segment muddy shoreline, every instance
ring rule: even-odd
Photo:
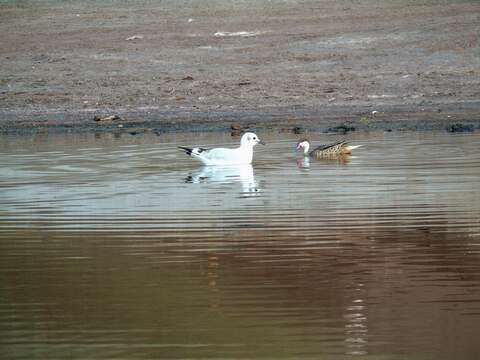
[[[479,102],[471,103],[423,106],[419,109],[408,106],[377,106],[374,111],[372,106],[329,107],[315,110],[300,107],[272,109],[268,111],[206,112],[162,112],[152,111],[122,112],[106,112],[36,113],[33,117],[31,112],[3,114],[0,124],[0,134],[31,134],[41,132],[57,133],[88,132],[122,132],[138,135],[149,132],[157,134],[172,132],[183,132],[230,131],[238,126],[243,130],[270,130],[299,133],[310,131],[329,133],[346,133],[352,131],[436,131],[440,130],[452,132],[474,131],[480,128]],[[95,117],[107,116],[112,114],[118,115],[117,119],[96,121]]]
[[[344,126],[358,130],[441,130],[459,124],[473,130],[480,128],[480,4],[476,1],[424,1],[392,0],[379,3],[371,0],[353,1],[253,1],[245,0],[233,4],[218,0],[211,0],[204,3],[167,1],[159,4],[155,2],[91,1],[67,2],[49,0],[41,3],[7,1],[0,4],[0,29],[4,35],[0,53],[0,133],[113,131],[154,132],[189,131],[229,131],[233,122],[244,128],[326,131],[332,128]],[[121,120],[96,122],[93,118],[117,114]]]

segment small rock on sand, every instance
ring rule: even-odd
[[[292,130],[294,134],[302,134],[306,131],[305,130],[304,128],[300,126],[297,126],[292,129]]]
[[[232,123],[230,127],[231,127],[231,130],[238,131],[240,131],[242,128],[241,124],[236,122],[234,123]]]
[[[465,125],[465,124],[460,123],[456,123],[450,125],[446,127],[447,132],[454,133],[469,132],[473,132],[474,130],[474,125],[470,124]]]
[[[121,118],[117,115],[101,116],[97,115],[94,117],[94,121],[99,122],[108,122],[117,120],[121,120]]]
[[[355,131],[355,127],[349,125],[344,124],[337,126],[328,128],[325,132],[328,133],[335,133],[346,134],[346,133],[351,131]]]
[[[135,35],[128,37],[125,39],[126,41],[139,40],[143,39],[145,37],[142,35]]]

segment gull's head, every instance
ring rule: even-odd
[[[248,132],[244,134],[241,139],[241,146],[244,147],[252,147],[259,143],[263,145],[265,145],[265,143],[259,139],[257,135],[256,134],[251,132]]]
[[[299,141],[296,146],[296,150],[298,151],[301,149],[302,149],[304,154],[308,154],[309,148],[310,148],[310,144],[308,140],[307,139],[303,139]]]

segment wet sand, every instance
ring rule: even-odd
[[[227,129],[233,121],[253,127],[302,128],[325,131],[329,128],[344,124],[359,129],[409,130],[446,128],[455,122],[480,127],[480,4],[476,1],[373,1],[238,1],[234,3],[213,0],[200,3],[194,1],[136,2],[111,1],[46,2],[1,2],[0,7],[0,29],[3,35],[0,50],[0,132],[52,130],[61,131],[109,131],[121,127],[160,131]],[[94,116],[117,114],[122,120],[110,122],[93,122]]]

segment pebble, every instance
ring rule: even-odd
[[[463,125],[465,124],[460,123],[456,123],[450,125],[446,127],[447,132],[454,133],[469,132],[473,132],[474,130],[474,126],[471,124]]]
[[[94,121],[99,122],[112,121],[117,120],[121,120],[121,119],[118,115],[100,116],[98,115],[94,117]]]
[[[351,131],[355,131],[356,128],[355,127],[343,124],[338,126],[328,128],[325,132],[328,133],[337,133],[346,134],[346,133]]]
[[[301,134],[305,132],[305,129],[299,126],[297,126],[292,129],[292,130],[294,134]]]

